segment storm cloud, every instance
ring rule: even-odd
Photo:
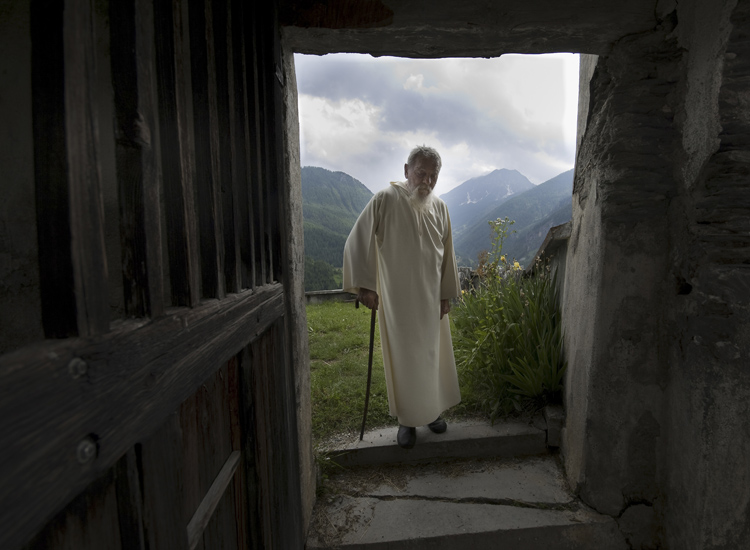
[[[384,188],[390,180],[403,179],[403,165],[410,148],[423,143],[437,148],[444,159],[436,193],[442,194],[466,180],[500,168],[517,169],[535,183],[541,183],[573,167],[575,152],[575,126],[577,106],[578,56],[571,54],[535,56],[509,55],[491,59],[459,59],[421,60],[394,58],[374,58],[365,55],[333,54],[325,56],[295,55],[299,100],[301,152],[301,163],[349,173],[374,191]]]

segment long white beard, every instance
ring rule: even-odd
[[[434,200],[434,196],[431,189],[427,188],[428,192],[424,195],[419,192],[419,188],[413,189],[409,189],[408,184],[406,187],[409,192],[410,204],[416,211],[424,214],[425,213],[429,212],[431,206]]]

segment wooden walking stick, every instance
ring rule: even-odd
[[[371,313],[370,336],[369,347],[368,372],[367,380],[366,393],[363,418],[360,436],[360,441],[364,440],[363,439],[369,402],[372,370],[374,340],[374,336],[376,317],[376,309],[372,308]],[[359,308],[359,301],[355,299],[355,308]]]

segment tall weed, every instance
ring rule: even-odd
[[[502,246],[513,222],[506,218],[490,222],[494,234],[492,251],[480,257],[478,288],[463,294],[461,303],[453,310],[454,336],[454,348],[461,381],[479,401],[481,408],[493,418],[532,406],[560,401],[563,375],[566,367],[562,352],[562,331],[555,276],[550,275],[549,266],[538,266],[533,276],[525,277],[518,262],[508,260],[502,253]]]

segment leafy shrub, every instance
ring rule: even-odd
[[[480,282],[477,288],[463,294],[461,303],[453,310],[454,346],[461,382],[480,403],[482,409],[493,418],[513,411],[560,400],[563,374],[566,367],[562,352],[562,330],[555,277],[550,275],[549,266],[538,265],[533,276],[525,277],[518,262],[508,260],[502,253],[502,245],[513,222],[506,218],[489,222],[494,232],[492,251],[479,257]]]

